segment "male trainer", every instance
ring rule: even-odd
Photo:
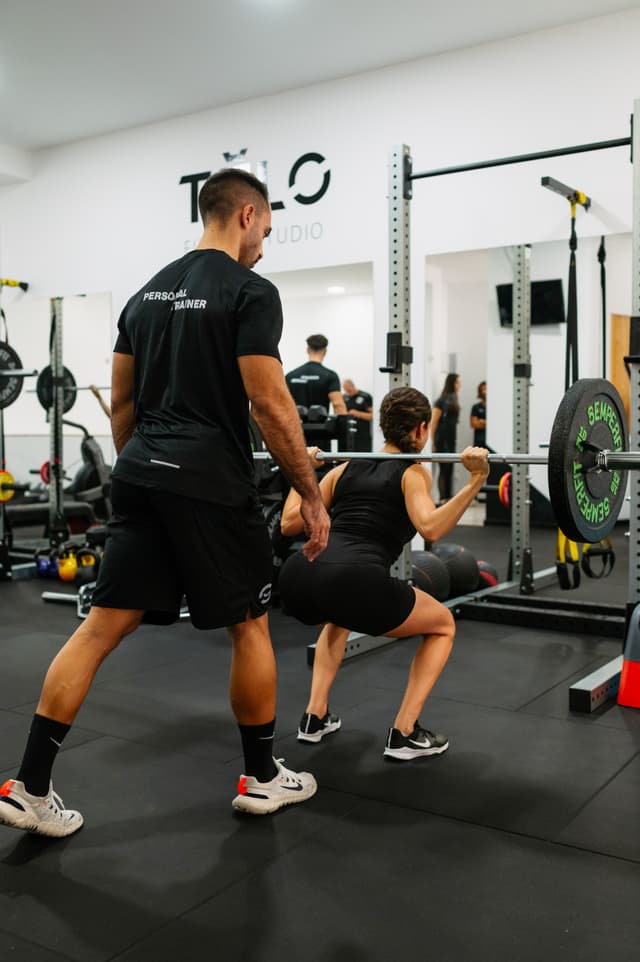
[[[336,415],[346,414],[346,406],[340,390],[340,380],[336,372],[324,366],[323,362],[327,352],[328,340],[323,334],[315,334],[306,338],[308,359],[306,363],[288,373],[285,378],[296,405],[308,410],[315,406],[323,406],[328,416],[330,405]],[[322,427],[315,431],[313,424],[320,421],[316,418],[308,424],[304,424],[304,434],[308,445],[317,445],[322,448],[331,446],[327,443],[327,435]]]
[[[291,772],[272,758],[276,697],[276,666],[267,623],[272,565],[271,546],[256,493],[248,428],[249,406],[275,459],[303,497],[307,559],[314,560],[326,546],[329,522],[308,457],[296,409],[284,379],[277,347],[283,322],[277,288],[250,270],[262,256],[262,245],[272,226],[267,188],[249,173],[227,168],[209,177],[198,196],[204,230],[197,248],[159,271],[127,304],[119,320],[112,375],[112,431],[118,457],[112,475],[113,512],[90,614],[66,643],[49,667],[18,775],[0,787],[0,823],[54,837],[70,835],[84,824],[81,813],[66,808],[49,781],[54,760],[103,659],[143,621],[166,624],[176,619],[184,594],[196,629],[228,628],[233,646],[230,682],[231,705],[239,726],[245,762],[233,808],[260,815],[309,798],[317,788],[312,774]]]

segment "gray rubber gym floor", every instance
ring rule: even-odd
[[[28,962],[199,962],[204,959],[252,962],[388,962],[402,959],[441,962],[636,961],[640,950],[640,712],[612,706],[587,717],[568,713],[568,684],[620,653],[619,641],[459,621],[455,651],[421,719],[449,736],[452,747],[444,756],[407,763],[385,762],[381,756],[386,729],[394,717],[416,641],[405,641],[345,663],[336,682],[332,706],[343,718],[343,729],[317,746],[301,745],[294,736],[307,691],[306,645],[317,635],[275,609],[271,619],[280,672],[277,753],[292,767],[313,770],[321,786],[314,800],[267,818],[233,815],[230,804],[242,766],[237,733],[227,702],[229,651],[225,632],[199,633],[186,622],[167,629],[143,627],[105,663],[57,762],[54,784],[69,806],[83,810],[86,826],[69,840],[48,841],[0,827],[0,959]],[[63,640],[78,624],[73,607],[46,605],[39,598],[45,584],[34,580],[0,584],[0,781],[15,774],[44,671]],[[459,528],[454,538],[503,570],[509,539],[508,529]],[[615,537],[620,559],[612,578],[582,587],[581,598],[625,600],[626,546],[621,533]],[[553,564],[554,532],[533,532],[535,568]]]

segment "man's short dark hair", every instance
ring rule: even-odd
[[[311,351],[316,352],[326,350],[328,344],[328,340],[323,334],[310,335],[306,340],[307,346]]]
[[[226,225],[235,211],[247,204],[253,204],[259,207],[264,205],[269,206],[269,196],[267,186],[251,173],[233,168],[224,168],[210,176],[201,188],[198,201],[201,218],[205,226],[212,220],[218,221],[222,226]]]

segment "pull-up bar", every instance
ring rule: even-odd
[[[631,137],[614,140],[604,141],[513,156],[455,166],[416,173],[409,172],[407,176],[408,181],[495,167],[551,158],[561,156],[631,145]]]

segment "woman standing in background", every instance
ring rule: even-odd
[[[456,452],[456,439],[460,408],[458,396],[461,382],[457,373],[448,373],[441,394],[435,402],[433,408],[432,425],[433,451],[440,453]],[[446,503],[452,497],[453,475],[453,463],[439,463],[438,486],[440,504]]]

